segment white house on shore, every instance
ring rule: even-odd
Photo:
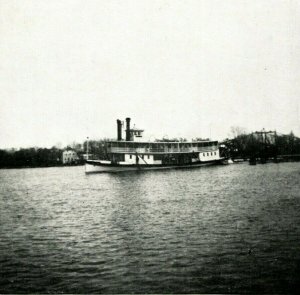
[[[62,163],[65,164],[73,164],[78,162],[79,160],[79,158],[77,154],[74,150],[65,150],[64,152],[63,150],[62,157]]]

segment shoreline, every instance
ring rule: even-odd
[[[41,168],[53,168],[57,167],[58,168],[71,167],[80,166],[84,166],[84,163],[80,164],[68,165],[59,165],[43,166],[30,166],[14,167],[0,167],[0,169],[27,169],[32,168],[30,169]]]
[[[81,164],[65,165],[61,165],[41,166],[32,166],[12,167],[0,167],[0,170],[11,169],[26,169],[47,168],[51,168],[58,167],[62,168],[67,167],[84,166],[86,164],[84,163],[79,163]],[[265,163],[261,163],[257,162],[257,165],[263,165],[272,163],[276,164],[292,162],[300,162],[300,158],[296,156],[296,157],[279,156],[277,160],[277,161],[272,160],[268,161]],[[242,161],[237,161],[233,160],[233,164],[249,164],[249,162],[248,160]]]

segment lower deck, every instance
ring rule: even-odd
[[[108,155],[108,159],[112,164],[125,165],[176,165],[189,164],[199,162],[206,162],[220,159],[219,150],[215,150],[208,152],[201,152],[179,153],[156,154],[130,153],[112,153]]]

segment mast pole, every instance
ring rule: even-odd
[[[88,147],[89,141],[88,142],[89,138],[90,137],[87,137],[87,141],[86,150],[87,156],[86,158],[88,161],[89,157],[89,151]]]

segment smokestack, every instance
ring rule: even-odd
[[[122,140],[122,125],[121,120],[118,119],[117,122],[117,140],[120,141]]]
[[[130,141],[130,121],[131,119],[130,118],[126,118],[126,141]]]

